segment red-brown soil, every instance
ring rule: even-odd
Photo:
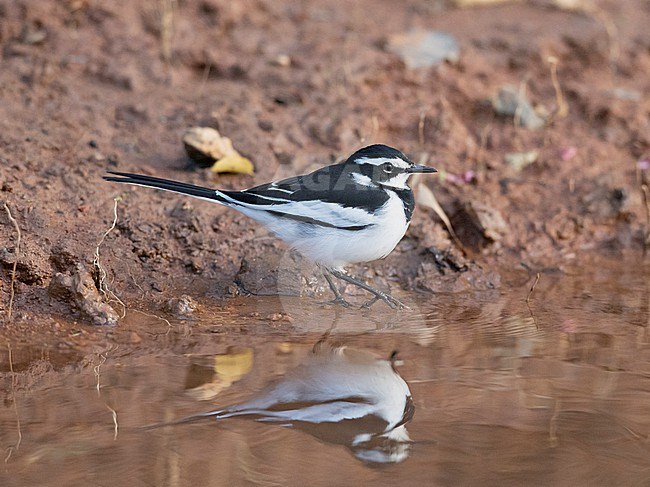
[[[318,274],[252,221],[230,209],[166,193],[103,182],[105,170],[133,171],[223,188],[243,188],[328,165],[368,143],[383,142],[441,170],[441,176],[422,178],[449,216],[466,250],[464,255],[434,211],[420,205],[405,239],[386,260],[350,269],[381,287],[390,286],[398,295],[499,287],[504,268],[534,273],[562,267],[587,252],[631,253],[640,257],[648,223],[641,187],[647,175],[639,162],[650,157],[650,8],[646,0],[575,2],[584,9],[568,10],[542,0],[458,9],[453,2],[409,1],[304,2],[156,1],[16,1],[0,4],[0,194],[21,229],[12,322],[33,333],[46,316],[66,317],[90,324],[96,311],[81,312],[72,297],[51,282],[72,276],[91,288],[102,280],[93,261],[98,244],[113,222],[114,198],[119,197],[116,225],[100,244],[100,262],[108,288],[128,307],[134,305],[160,313],[184,313],[192,301],[217,300],[239,293],[317,295],[327,290]],[[254,176],[219,175],[191,163],[180,140],[188,126],[214,126],[257,166]],[[454,36],[460,46],[459,62],[412,70],[387,48],[392,36],[415,28],[442,30]],[[490,101],[503,85],[522,85],[532,103],[545,108],[550,120],[540,131],[516,127],[512,117],[497,116]],[[8,313],[18,234],[3,207],[0,216],[0,312]],[[537,161],[519,170],[505,162],[505,154],[539,150]],[[569,108],[565,117],[558,113],[558,86]],[[549,57],[557,58],[558,85],[554,86]]]

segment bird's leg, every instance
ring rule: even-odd
[[[346,274],[338,270],[326,268],[333,276],[337,278],[359,287],[376,296],[361,307],[368,308],[381,298],[387,305],[393,309],[403,309],[408,307],[389,294],[373,288],[365,283]]]
[[[344,307],[349,307],[350,303],[345,300],[327,272],[323,272],[323,275],[328,283],[331,289],[335,296],[334,300],[329,303],[334,304],[340,305]],[[330,271],[327,269],[322,269],[325,271]]]
[[[373,298],[362,305],[361,308],[368,309],[376,302],[381,298],[377,296],[373,297]]]

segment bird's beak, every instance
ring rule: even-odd
[[[405,171],[408,173],[432,173],[439,172],[434,168],[429,166],[421,165],[417,165],[417,164],[410,167]]]

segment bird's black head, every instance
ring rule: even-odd
[[[403,153],[396,149],[382,144],[376,144],[362,148],[350,156],[344,164],[349,165],[356,165],[354,177],[357,183],[370,186],[376,184],[403,189],[408,188],[407,181],[410,176],[415,173],[427,173],[438,172],[433,167],[418,165],[409,160]]]

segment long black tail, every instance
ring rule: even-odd
[[[225,201],[219,192],[213,189],[208,188],[175,181],[138,174],[108,171],[116,177],[106,176],[102,179],[113,182],[124,183],[155,188],[207,199],[223,202]]]

